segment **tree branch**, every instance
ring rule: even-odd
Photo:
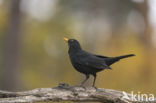
[[[94,102],[111,103],[136,103],[132,101],[127,99],[123,99],[123,92],[115,90],[99,88],[89,87],[82,87],[74,86],[76,87],[71,87],[66,84],[59,84],[59,86],[52,88],[40,88],[28,91],[22,92],[14,92],[0,91],[0,103],[19,103],[32,102],[40,102],[47,101],[45,102],[52,101],[68,101],[85,102]],[[155,101],[149,103],[156,103],[156,99]],[[143,101],[139,103],[145,103],[147,102]],[[129,93],[128,96],[130,97]]]

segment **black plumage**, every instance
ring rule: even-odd
[[[78,41],[74,39],[70,39],[64,38],[64,40],[68,42],[69,49],[68,51],[71,62],[74,68],[81,73],[82,73],[86,75],[86,79],[80,84],[82,85],[87,81],[90,75],[93,75],[94,77],[93,86],[95,86],[96,74],[96,73],[105,69],[111,69],[110,66],[111,65],[116,62],[120,60],[121,59],[129,57],[134,56],[134,54],[125,55],[116,57],[109,57],[98,55],[97,55],[84,51],[81,47]]]

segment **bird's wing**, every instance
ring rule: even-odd
[[[94,55],[97,57],[104,58],[108,58],[110,57],[98,55]]]
[[[89,59],[88,62],[88,66],[92,68],[101,69],[112,69],[107,65],[106,65],[105,61],[98,59]]]
[[[118,57],[110,57],[98,55],[94,55],[97,57],[102,58],[105,60],[106,65],[110,66],[112,64],[120,60]]]
[[[94,55],[90,54],[89,54],[85,56],[85,59],[84,57],[82,61],[85,62],[84,65],[91,68],[95,68],[100,70],[103,69],[107,69],[105,68],[110,69],[112,69],[107,65],[106,65],[105,61],[102,59]]]
[[[99,70],[106,69],[111,69],[106,63],[104,59],[103,58],[99,58],[99,57],[94,55],[94,54],[86,52],[87,51],[83,51],[79,52],[76,56],[76,61],[79,65],[83,65],[85,67],[89,67],[91,69],[95,69]]]

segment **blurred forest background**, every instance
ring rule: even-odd
[[[113,70],[108,70],[98,73],[96,84],[97,87],[114,89],[127,91],[128,92],[132,91],[136,92],[140,91],[142,93],[153,93],[156,95],[156,31],[156,0],[0,0],[0,90],[9,90],[14,91],[25,90],[44,87],[52,87],[57,86],[58,83],[67,83],[70,85],[77,85],[86,77],[74,70],[69,60],[67,44],[64,42],[63,37],[74,38],[80,41],[81,44],[84,49],[91,52],[107,56],[118,56],[131,53],[133,53],[137,56],[122,60],[112,66]],[[91,85],[93,78],[91,78],[86,85]]]

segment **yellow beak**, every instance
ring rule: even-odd
[[[64,39],[67,43],[69,39],[68,38],[64,38]]]

